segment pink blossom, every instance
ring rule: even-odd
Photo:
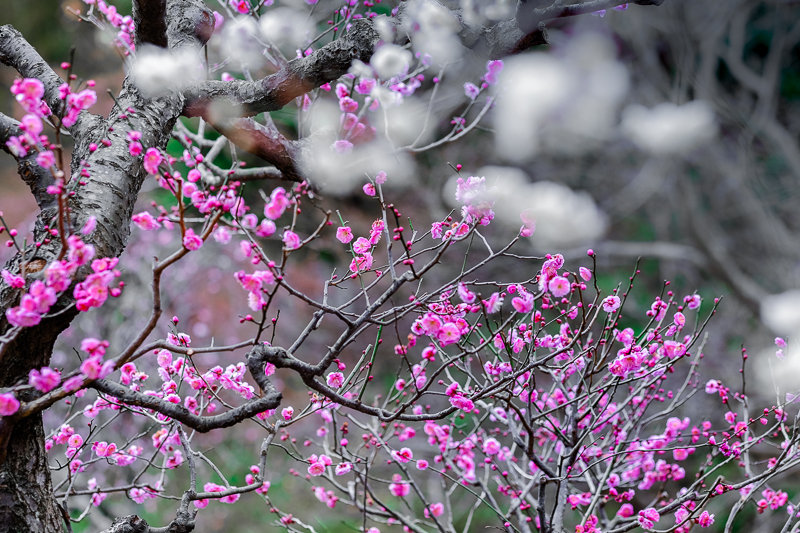
[[[352,241],[353,237],[352,229],[347,226],[342,226],[337,229],[336,238],[341,242],[346,244]]]
[[[446,346],[457,342],[460,340],[461,334],[458,327],[454,323],[448,322],[441,327],[435,336],[442,346]]]
[[[81,345],[81,350],[87,352],[92,357],[101,357],[105,355],[106,348],[109,346],[109,341],[101,340],[91,337],[87,337],[82,340]]]
[[[342,112],[347,113],[356,113],[360,104],[348,96],[344,96],[339,98],[339,107]]]
[[[183,240],[183,246],[188,250],[193,251],[197,250],[203,246],[203,240],[200,236],[196,235],[192,228],[187,228],[184,235]]]
[[[512,305],[518,313],[529,313],[532,311],[534,304],[534,296],[523,289],[519,291],[519,296],[512,299]]]
[[[248,14],[250,8],[248,0],[229,0],[229,4],[241,14]]]
[[[526,210],[520,214],[520,218],[523,224],[520,230],[520,237],[531,237],[534,233],[536,229],[536,222],[530,210]]]
[[[8,416],[12,415],[17,412],[20,406],[20,403],[12,393],[2,393],[0,396],[0,416]]]
[[[582,279],[587,282],[591,280],[592,276],[592,271],[585,267],[580,267],[579,270],[579,274]]]
[[[269,219],[265,219],[256,227],[255,231],[256,235],[260,237],[268,237],[274,234],[277,229],[275,223]]]
[[[413,452],[408,447],[404,447],[399,450],[394,450],[391,454],[393,458],[398,462],[402,463],[406,463],[410,462],[413,458]]]
[[[310,464],[307,470],[310,475],[315,476],[319,476],[325,473],[325,465],[321,462],[317,461]]]
[[[332,372],[327,375],[326,380],[328,385],[333,388],[340,388],[344,383],[344,375],[340,372]]]
[[[628,503],[624,503],[617,512],[617,516],[619,516],[623,518],[627,518],[633,516],[634,512],[634,508],[632,504]]]
[[[143,161],[143,165],[148,174],[153,175],[158,175],[158,168],[162,161],[163,161],[163,157],[160,152],[157,148],[152,147],[147,149],[144,156]]]
[[[642,528],[650,530],[654,528],[655,524],[660,518],[660,514],[653,508],[647,508],[647,509],[640,511],[638,517],[638,523]]]
[[[497,291],[490,296],[488,300],[483,300],[483,304],[485,308],[487,314],[492,314],[496,313],[501,309],[503,302],[503,298]]]
[[[47,367],[43,367],[39,370],[33,369],[29,372],[29,384],[41,392],[46,393],[55,388],[61,382],[61,375],[59,371]]]
[[[397,497],[404,497],[408,495],[410,491],[410,485],[407,483],[402,481],[402,479],[399,474],[393,474],[393,483],[389,484],[389,489],[392,494]]]
[[[372,197],[376,196],[376,190],[374,185],[370,182],[367,182],[362,188],[363,192],[368,196]]]
[[[55,157],[52,151],[46,150],[48,151],[42,151],[37,155],[36,160],[38,165],[44,168],[49,168],[55,165]]]
[[[360,237],[352,244],[353,250],[356,254],[362,254],[369,251],[371,247],[369,240],[363,237]]]
[[[489,438],[484,441],[483,450],[486,455],[496,455],[500,451],[501,447],[500,442],[493,438]]]
[[[12,288],[21,288],[25,287],[25,281],[23,277],[17,275],[11,274],[8,270],[4,269],[0,271],[0,275],[5,282]]]
[[[559,276],[554,276],[548,283],[548,289],[555,297],[560,298],[567,295],[570,291],[571,286],[569,281],[565,277]]]
[[[444,511],[444,506],[441,502],[437,502],[429,505],[425,510],[424,513],[426,517],[430,515],[435,516],[433,517],[438,517],[442,515]]]
[[[462,302],[470,304],[474,303],[476,299],[476,295],[468,289],[466,285],[459,282],[457,291],[460,298]]]
[[[492,60],[487,63],[487,70],[483,78],[485,82],[489,85],[494,85],[497,81],[497,76],[503,68],[504,65],[502,60]]]
[[[351,152],[353,148],[353,144],[349,141],[345,140],[336,140],[332,145],[333,150],[338,153],[343,154]]]
[[[466,82],[463,87],[464,87],[464,91],[466,95],[470,100],[475,100],[478,96],[481,90],[477,86],[470,82]]]
[[[96,223],[97,221],[95,216],[89,216],[80,232],[84,235],[88,235],[92,233],[96,227]]]
[[[281,415],[285,421],[291,420],[293,416],[294,411],[293,407],[289,406],[290,407],[283,408],[281,411]]]
[[[283,235],[283,240],[286,250],[293,250],[298,249],[301,245],[301,240],[299,236],[295,233],[289,230],[286,230]]]
[[[132,216],[132,220],[140,229],[145,230],[152,230],[156,229],[160,227],[160,222],[147,212],[141,212]]]
[[[335,474],[338,476],[344,475],[350,472],[353,467],[352,463],[346,462],[338,464],[335,468]]]
[[[711,526],[714,522],[714,514],[711,514],[707,511],[703,511],[699,517],[697,518],[697,522],[700,527],[705,528]]]
[[[474,403],[469,399],[463,396],[458,395],[450,398],[450,403],[455,407],[463,411],[468,412],[473,411],[474,407]]]
[[[620,307],[621,303],[620,299],[617,295],[612,295],[607,297],[603,300],[601,304],[604,311],[611,313],[615,311]]]
[[[697,294],[693,294],[685,297],[684,301],[687,305],[688,308],[693,310],[699,308],[701,301],[701,297]]]
[[[6,317],[9,323],[13,326],[24,327],[28,327],[36,325],[41,321],[41,314],[36,309],[36,304],[29,295],[25,295],[22,299],[21,305],[6,310]]]

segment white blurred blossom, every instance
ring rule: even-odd
[[[259,22],[261,33],[264,39],[274,44],[289,55],[293,56],[296,49],[301,48],[307,43],[314,28],[306,12],[286,7],[279,7],[267,11],[261,18]]]
[[[783,336],[793,336],[800,331],[800,289],[794,289],[779,294],[766,296],[762,299],[760,312],[763,323],[777,334]]]
[[[560,53],[533,53],[513,58],[506,63],[497,86],[497,107],[494,115],[495,135],[498,150],[502,156],[515,161],[523,161],[533,156],[541,149],[569,153],[577,153],[595,146],[601,141],[608,139],[615,130],[618,111],[628,91],[629,81],[627,70],[615,57],[613,43],[598,33],[588,32],[571,39]]]
[[[712,139],[716,133],[716,125],[713,111],[708,104],[702,101],[693,101],[680,106],[670,103],[663,103],[649,109],[639,105],[631,105],[624,110],[621,127],[626,136],[640,148],[655,155],[669,155],[685,153]]]
[[[432,135],[434,127],[438,124],[436,119],[427,115],[435,112],[429,109],[424,103],[413,97],[408,97],[401,100],[396,100],[390,104],[385,97],[381,102],[384,113],[375,114],[377,131],[386,135],[392,143],[398,146],[424,142]],[[391,93],[390,97],[398,93]]]
[[[229,57],[248,68],[255,68],[261,66],[264,62],[264,46],[260,39],[260,29],[257,22],[252,17],[237,17],[227,20],[223,28],[219,39],[214,42],[219,45],[222,57]]]
[[[450,9],[448,9],[435,0],[410,0],[406,2],[405,15],[405,29],[407,34],[411,36],[413,48],[418,54],[426,54],[431,57],[433,66],[441,66],[455,61],[461,56],[461,46],[457,34],[460,29],[460,24]]]
[[[535,231],[532,237],[535,247],[539,249],[553,249],[590,243],[603,235],[607,227],[607,218],[588,193],[575,191],[562,184],[546,181],[530,182],[528,176],[518,168],[493,166],[480,168],[477,175],[486,177],[488,201],[493,202],[496,221],[514,230],[518,230],[523,225],[522,214],[528,220],[535,222]],[[444,194],[453,207],[459,207],[454,199],[455,177],[446,186]]]
[[[346,195],[361,188],[367,181],[367,176],[373,177],[380,171],[386,172],[391,178],[391,183],[398,183],[410,176],[414,171],[414,163],[408,154],[399,153],[379,134],[374,140],[353,144],[345,141],[340,136],[340,113],[336,105],[328,101],[316,102],[309,115],[311,119],[300,155],[299,166],[325,194]]]
[[[411,52],[397,45],[391,44],[384,44],[378,47],[372,57],[370,62],[378,75],[383,79],[388,79],[406,73],[410,66],[412,58]]]
[[[130,72],[134,83],[142,92],[146,96],[150,97],[181,89],[192,83],[203,79],[205,75],[202,58],[197,52],[186,47],[175,50],[168,50],[153,46],[141,46],[133,60]]]
[[[481,26],[489,23],[507,20],[513,17],[516,6],[516,0],[461,0],[464,20],[472,26]]]

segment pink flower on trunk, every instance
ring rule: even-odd
[[[0,416],[8,416],[12,415],[17,412],[20,406],[20,403],[12,393],[4,393],[0,395]]]
[[[163,158],[159,150],[156,148],[151,147],[146,150],[143,161],[143,165],[148,174],[155,175],[159,174],[158,168],[163,160]]]

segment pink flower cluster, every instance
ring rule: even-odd
[[[87,109],[94,105],[97,101],[96,92],[91,88],[84,89],[76,93],[72,92],[68,84],[64,83],[59,88],[59,97],[65,101],[65,112],[62,120],[62,124],[67,127],[73,126],[77,121],[78,117],[82,111]],[[89,82],[90,87],[94,86],[94,82]]]
[[[95,254],[93,246],[85,243],[77,236],[73,235],[68,238],[68,250],[66,259],[51,263],[45,270],[45,281],[35,280],[27,293],[22,296],[19,306],[9,308],[6,312],[6,317],[13,326],[28,327],[37,325],[55,302],[59,294],[67,289],[78,268],[88,263]],[[92,261],[93,273],[88,275],[84,281],[77,284],[73,292],[78,310],[85,311],[92,307],[100,307],[109,296],[118,296],[121,292],[121,288],[110,288],[111,284],[121,273],[114,269],[118,261],[116,258],[105,258]],[[3,276],[12,286],[21,287],[22,279],[5,272]]]
[[[372,253],[372,249],[380,240],[385,228],[383,220],[379,219],[372,223],[371,229],[368,238],[364,237],[359,237],[351,244],[354,257],[351,261],[349,269],[355,277],[359,272],[369,271],[372,267],[374,259]],[[340,240],[344,239],[348,239],[352,240],[352,232],[347,233],[348,227],[347,230],[343,230]]]
[[[264,291],[271,285],[275,284],[275,275],[269,270],[261,270],[251,274],[247,274],[243,271],[236,272],[234,276],[240,284],[248,293],[248,304],[250,308],[255,311],[261,310],[266,304],[264,297]]]
[[[46,103],[42,101],[44,94],[44,87],[41,81],[35,78],[15,79],[10,90],[18,103],[25,109],[26,113],[20,121],[20,128],[23,133],[18,136],[10,136],[6,145],[14,156],[19,158],[27,156],[32,149],[40,152],[37,161],[43,167],[50,167],[54,162],[53,152],[49,150],[49,143],[46,136],[42,135],[43,129],[43,119],[52,113]],[[44,150],[39,149],[39,143],[44,145]]]
[[[102,13],[111,26],[118,30],[115,39],[115,44],[120,48],[122,53],[127,56],[135,49],[133,37],[135,29],[133,18],[130,16],[124,16],[120,14],[115,6],[108,3],[104,0],[82,0],[89,5],[97,5],[98,10]]]

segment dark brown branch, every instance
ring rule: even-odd
[[[166,9],[167,0],[134,0],[132,10],[136,30],[135,43],[137,48],[142,44],[148,43],[165,49],[168,45],[167,36]]]
[[[254,82],[238,80],[226,82],[213,80],[204,81],[193,86],[184,91],[186,102],[182,113],[187,117],[200,116],[207,117],[209,105],[217,100],[226,101],[233,107],[241,106],[241,116],[251,116],[261,112],[278,110],[294,99],[323,84],[334,80],[347,73],[354,60],[369,61],[379,37],[369,20],[360,20],[353,23],[351,30],[341,38],[326,45],[310,56],[292,60],[276,73]]]
[[[100,392],[114,397],[122,403],[129,405],[153,410],[180,422],[197,431],[203,433],[216,429],[230,427],[244,420],[264,411],[277,408],[282,398],[281,394],[272,388],[266,395],[218,415],[204,416],[195,415],[181,405],[171,403],[158,397],[146,395],[132,390],[117,383],[106,380],[98,380],[88,385]]]
[[[261,158],[273,165],[280,172],[279,179],[300,182],[304,179],[296,165],[298,158],[298,146],[299,142],[286,139],[276,128],[263,125],[250,118],[242,118],[233,121],[219,122],[210,119],[209,123],[240,148]]]
[[[5,115],[0,112],[0,147],[16,159],[18,166],[18,172],[23,181],[28,185],[40,209],[56,206],[55,196],[48,194],[46,188],[54,183],[54,179],[51,173],[37,164],[35,151],[23,157],[16,157],[5,144],[11,136],[18,136],[23,133],[17,121]]]

